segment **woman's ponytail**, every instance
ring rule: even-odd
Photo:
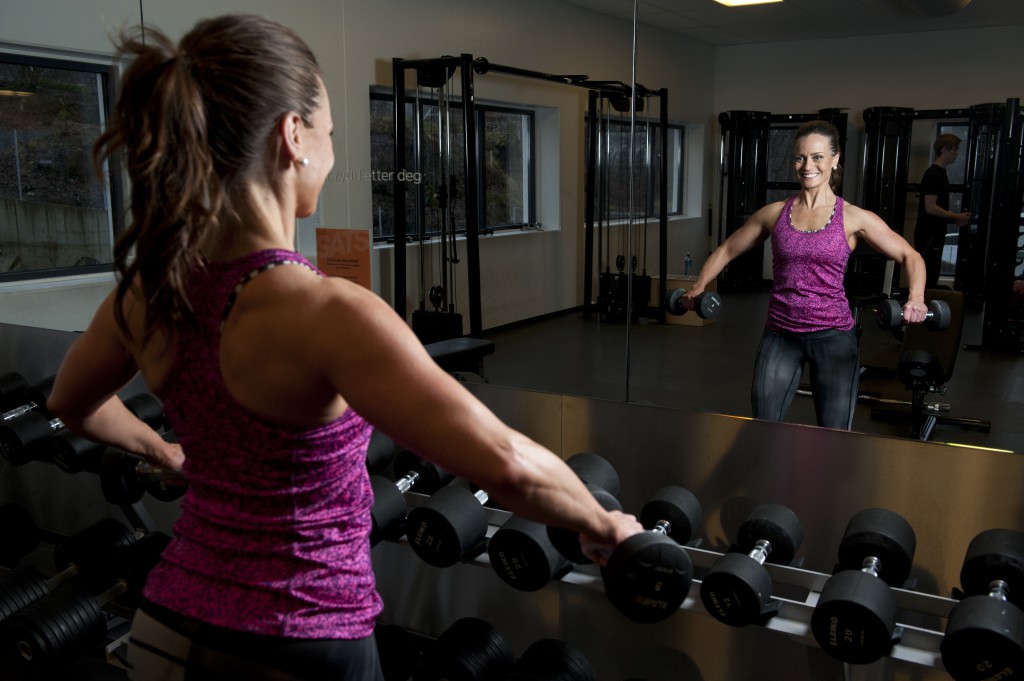
[[[204,261],[201,247],[238,212],[237,206],[246,199],[246,182],[266,180],[267,144],[274,126],[288,111],[297,111],[308,126],[320,101],[322,88],[319,67],[310,49],[294,32],[272,21],[254,15],[229,15],[200,22],[176,45],[160,31],[149,29],[121,35],[119,53],[134,59],[123,74],[120,95],[107,128],[93,147],[97,167],[120,151],[130,182],[131,223],[114,245],[115,262],[120,274],[114,312],[123,331],[129,333],[121,304],[128,292],[137,286],[136,294],[145,302],[144,344],[157,328],[177,329],[195,319],[187,295],[187,273]]]

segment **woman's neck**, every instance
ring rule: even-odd
[[[820,186],[801,190],[798,195],[796,200],[801,206],[809,209],[813,209],[825,206],[831,207],[836,201],[836,195],[827,184]]]
[[[272,249],[295,250],[295,229],[294,206],[290,210],[270,191],[253,191],[249,190],[237,204],[237,214],[227,218],[217,234],[211,234],[210,242],[205,244],[202,250],[210,260],[232,260],[256,251]]]

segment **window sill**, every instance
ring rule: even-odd
[[[79,286],[94,285],[108,282],[113,283],[115,279],[112,271],[95,273],[33,279],[27,279],[5,282],[0,282],[0,292],[9,293],[28,292],[64,288],[74,288]]]

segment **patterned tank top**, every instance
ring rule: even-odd
[[[792,224],[791,213],[796,195],[786,201],[771,237],[774,276],[766,324],[769,330],[785,333],[802,333],[833,329],[850,330],[854,322],[843,284],[845,272],[851,251],[845,232],[843,199],[837,196],[834,210],[828,222],[822,229],[811,231],[800,231]]]
[[[372,496],[365,460],[371,426],[351,408],[329,424],[307,429],[278,424],[253,414],[234,400],[222,378],[219,362],[221,324],[245,283],[272,266],[298,265],[316,269],[300,255],[289,251],[270,250],[253,253],[233,261],[210,263],[192,272],[188,293],[199,322],[196,328],[180,334],[174,366],[160,392],[168,419],[186,454],[185,471],[190,482],[174,527],[174,538],[146,583],[145,598],[172,611],[222,627],[278,637],[358,639],[371,635],[381,604],[373,576],[369,539]]]

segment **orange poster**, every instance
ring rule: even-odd
[[[330,228],[316,228],[317,267],[328,276],[341,277],[371,289],[371,242],[369,230]]]

